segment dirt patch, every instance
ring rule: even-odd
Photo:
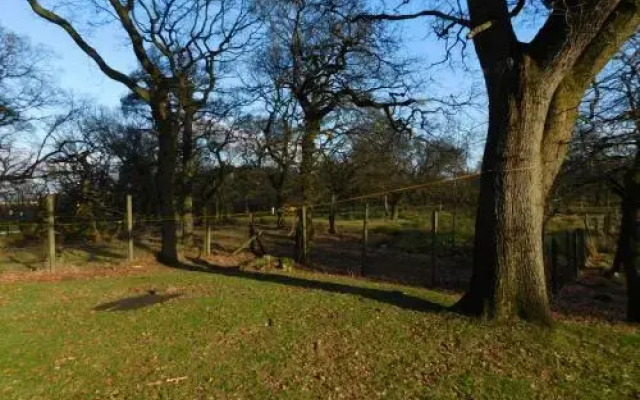
[[[140,274],[144,274],[162,269],[161,265],[155,262],[140,262],[133,266],[123,265],[106,267],[89,265],[81,267],[73,266],[61,266],[52,272],[47,270],[8,272],[0,274],[0,283],[31,282],[55,282],[79,279],[90,279],[102,277],[107,277],[128,276]]]
[[[601,269],[587,269],[582,272],[579,279],[564,286],[556,296],[553,305],[554,311],[562,318],[568,318],[574,320],[587,321],[591,320],[624,321],[626,316],[626,287],[620,278],[610,279],[603,276]]]

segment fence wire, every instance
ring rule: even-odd
[[[461,288],[467,285],[471,272],[473,243],[475,235],[475,210],[478,185],[476,174],[363,195],[321,201],[303,206],[308,216],[306,254],[303,267],[331,273],[359,275],[371,278],[423,285],[437,285],[449,288]],[[227,211],[214,216],[201,212],[193,216],[193,228],[180,216],[165,218],[155,215],[138,215],[125,210],[99,215],[53,214],[53,226],[47,211],[42,208],[0,214],[0,271],[45,269],[60,266],[119,265],[152,256],[160,250],[164,222],[174,222],[180,254],[192,259],[210,259],[216,255],[253,252],[259,255],[268,254],[279,267],[300,258],[301,203],[293,203],[279,207],[271,206],[261,210]],[[557,290],[567,281],[574,278],[579,269],[591,263],[611,261],[619,222],[617,207],[574,205],[547,220],[544,243],[545,261],[553,290]],[[129,232],[129,216],[133,227]],[[55,241],[51,246],[51,230]]]

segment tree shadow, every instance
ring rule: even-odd
[[[221,275],[291,286],[308,289],[320,290],[334,293],[347,294],[362,297],[396,306],[403,309],[425,312],[434,312],[451,311],[448,307],[417,297],[409,295],[397,290],[388,290],[376,289],[308,279],[272,273],[255,272],[242,270],[238,267],[223,267],[213,264],[201,259],[188,258],[193,264],[182,263],[171,267],[185,270],[217,274]]]
[[[173,293],[169,294],[147,294],[128,297],[111,302],[101,304],[93,308],[94,311],[106,311],[110,312],[121,311],[127,311],[134,310],[166,302],[174,298],[182,296],[182,293]]]

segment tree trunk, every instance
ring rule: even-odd
[[[335,234],[337,233],[336,224],[336,211],[337,213],[336,195],[332,193],[328,221],[329,219],[329,228],[328,232],[331,234]]]
[[[320,132],[320,119],[312,117],[305,119],[305,131],[302,142],[301,147],[300,181],[303,204],[308,205],[312,203],[316,197],[316,183],[314,174],[315,168],[316,146],[315,142]],[[312,210],[309,206],[306,210],[306,235],[302,235],[301,223],[296,231],[297,240],[296,238],[297,247],[298,261],[308,261],[301,258],[304,253],[302,240],[303,236],[308,241],[313,240],[314,233]],[[307,243],[305,248],[309,247]]]
[[[627,306],[627,319],[632,322],[640,322],[640,279],[637,268],[640,249],[640,148],[636,152],[634,163],[625,176],[625,195],[623,199],[622,210],[622,223],[620,231],[622,259],[626,280],[628,301]]]
[[[470,18],[473,26],[474,45],[484,74],[489,101],[489,125],[483,163],[476,229],[473,272],[469,290],[456,306],[462,311],[477,314],[485,313],[500,319],[523,318],[545,324],[552,323],[547,295],[542,252],[542,228],[545,203],[566,153],[567,143],[571,136],[577,106],[587,86],[620,46],[637,28],[637,12],[635,2],[587,2],[580,13],[572,9],[572,29],[554,31],[559,35],[570,33],[562,46],[552,46],[553,39],[543,27],[530,46],[518,41],[512,25],[507,2],[499,0],[468,0]]]
[[[195,174],[196,161],[195,158],[193,130],[193,113],[187,109],[183,123],[182,164],[182,193],[183,197],[182,202],[183,238],[184,245],[189,246],[193,246],[194,228],[193,201],[193,181]]]
[[[623,263],[623,250],[624,246],[625,236],[622,228],[624,224],[624,206],[625,208],[624,197],[621,206],[621,214],[623,218],[616,242],[616,249],[614,257],[611,268],[605,271],[605,276],[609,278],[613,277],[615,273],[619,273],[622,269]]]
[[[389,203],[391,210],[391,219],[393,222],[397,222],[399,218],[399,203],[401,199],[402,195],[398,193],[393,193],[389,195]]]
[[[159,260],[164,263],[173,264],[178,262],[178,257],[176,235],[176,217],[174,203],[174,192],[176,163],[177,137],[171,118],[168,115],[169,111],[165,109],[164,110],[154,107],[154,117],[159,140],[159,145],[157,179],[158,194],[160,199],[160,209],[162,221],[162,233],[161,248]]]
[[[281,187],[276,190],[278,190],[276,196],[276,206],[277,224],[277,228],[283,228],[284,226],[284,214],[285,198]]]
[[[315,200],[316,190],[316,184],[314,175],[315,169],[316,145],[316,141],[320,131],[320,120],[315,118],[310,118],[305,121],[305,132],[302,140],[301,149],[301,153],[300,176],[301,192],[304,204],[310,204]]]
[[[491,71],[485,73],[489,98],[489,128],[482,167],[481,187],[477,214],[473,272],[469,290],[457,305],[463,311],[475,314],[486,313],[498,319],[510,319],[518,317],[547,324],[552,322],[546,286],[542,244],[542,233],[545,199],[543,193],[541,166],[541,145],[545,124],[545,119],[553,92],[541,80],[536,66],[524,57],[517,59],[504,60],[504,65],[494,66]]]
[[[271,181],[273,182],[275,181],[276,197],[276,203],[277,225],[278,228],[283,228],[285,223],[284,218],[284,210],[286,198],[285,193],[285,184],[287,180],[288,174],[288,167],[284,166],[280,172],[276,180]]]

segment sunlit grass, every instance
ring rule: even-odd
[[[385,398],[564,399],[635,398],[640,392],[640,336],[635,329],[624,325],[558,323],[554,331],[523,324],[499,326],[444,311],[438,312],[422,309],[426,301],[449,306],[456,298],[427,290],[298,272],[286,276],[269,275],[267,280],[255,275],[232,276],[168,270],[147,275],[51,283],[17,283],[1,285],[0,299],[0,399],[138,399],[157,398],[186,399],[348,398],[352,399]],[[94,311],[95,306],[134,296],[122,304],[125,311]],[[140,308],[127,307],[139,301],[168,293],[180,296],[156,305],[142,301]],[[148,289],[156,289],[156,295],[147,294]]]

